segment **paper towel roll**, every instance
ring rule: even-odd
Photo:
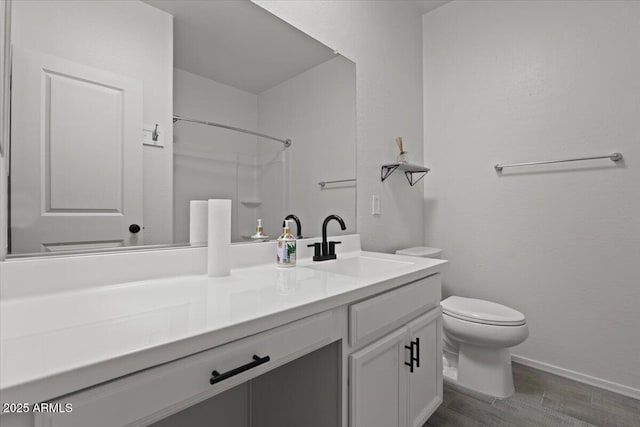
[[[190,223],[189,221],[190,232],[189,241],[191,244],[206,243],[208,239],[208,200],[190,200]]]
[[[208,199],[208,273],[209,277],[218,277],[230,275],[230,254],[231,232],[231,200],[223,199]]]

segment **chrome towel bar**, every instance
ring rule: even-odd
[[[338,180],[324,181],[318,182],[318,184],[323,190],[325,187],[325,185],[330,184],[336,183],[351,182],[356,182],[356,179],[341,179],[343,180]]]
[[[496,164],[494,167],[497,172],[501,172],[503,168],[535,165],[544,164],[558,163],[578,161],[592,160],[599,159],[609,159],[615,162],[619,161],[623,158],[623,154],[615,152],[609,155],[603,156],[576,158],[557,160],[542,161],[522,163],[510,164]]]

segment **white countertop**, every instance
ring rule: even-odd
[[[121,376],[186,356],[317,313],[350,303],[440,271],[444,261],[356,251],[338,255],[342,259],[359,256],[371,256],[405,261],[394,271],[357,278],[308,268],[310,260],[300,261],[296,268],[284,269],[268,264],[233,269],[231,275],[223,278],[210,278],[205,275],[188,275],[140,281],[0,301],[0,390],[3,402],[36,402],[50,399]]]

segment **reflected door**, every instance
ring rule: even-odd
[[[142,84],[137,80],[37,52],[14,49],[12,68],[11,120],[10,253],[27,253],[135,245],[143,243],[142,218]]]

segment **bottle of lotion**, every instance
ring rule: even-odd
[[[289,220],[285,220],[284,225],[283,233],[277,240],[277,265],[280,267],[295,267],[296,263],[296,238],[290,233]]]

